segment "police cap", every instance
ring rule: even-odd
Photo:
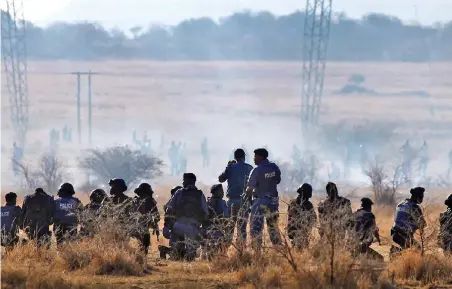
[[[239,158],[245,158],[245,154],[246,155],[243,149],[239,148],[235,150],[234,153],[234,158],[238,159]]]
[[[124,180],[119,178],[114,178],[116,179],[110,179],[109,183],[108,183],[110,187],[115,186],[121,187],[125,192],[127,190],[127,186]]]
[[[260,156],[266,159],[267,157],[268,159],[268,153],[267,149],[263,148],[259,148],[255,150],[254,149],[254,154],[258,156]]]
[[[422,197],[424,196],[425,188],[421,187],[415,187],[410,190],[410,194],[414,196],[422,196]]]
[[[210,191],[213,196],[218,195],[219,195],[220,192],[223,192],[224,193],[223,189],[222,184],[216,184],[211,187]]]
[[[5,195],[5,200],[6,202],[10,202],[16,200],[17,198],[17,194],[14,193],[14,192],[10,192]]]
[[[183,179],[189,181],[196,182],[196,175],[192,173],[184,173],[183,175]]]
[[[449,207],[452,207],[452,195],[451,193],[445,201],[445,205]]]
[[[369,198],[365,197],[366,198],[362,198],[361,201],[361,205],[366,207],[374,205],[373,201]]]

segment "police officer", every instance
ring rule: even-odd
[[[5,195],[6,205],[1,207],[1,245],[8,249],[14,246],[18,243],[19,239],[18,232],[19,234],[19,228],[21,224],[22,212],[21,208],[16,205],[17,200],[17,196],[14,192],[10,192]]]
[[[50,247],[50,241],[51,233],[48,227],[54,223],[55,204],[53,198],[46,193],[42,188],[37,188],[34,194],[25,196],[22,207],[22,214],[24,222],[23,225],[29,240],[36,240],[39,246],[44,244]]]
[[[128,197],[125,193],[128,189],[126,184],[123,179],[116,178],[109,181],[110,189],[110,194],[112,197],[108,199],[108,202],[104,202],[106,208],[108,208],[107,213],[111,216],[112,214],[118,217],[120,222],[123,224],[128,221],[131,211],[132,202],[132,198]]]
[[[380,244],[380,239],[377,226],[376,225],[375,217],[372,211],[372,205],[374,204],[371,199],[367,198],[361,198],[361,207],[354,214],[354,224],[353,229],[356,239],[357,245],[354,253],[357,255],[360,254],[365,254],[370,257],[377,260],[382,261],[384,260],[383,256],[371,248],[370,247],[374,241],[374,237]]]
[[[153,191],[151,185],[147,183],[141,183],[134,191],[137,196],[134,198],[133,203],[134,211],[137,215],[136,216],[137,223],[134,229],[132,236],[138,239],[141,243],[141,248],[147,256],[151,241],[151,237],[149,231],[151,226],[159,237],[159,229],[158,225],[160,220],[160,215],[157,207],[157,203],[153,196]]]
[[[227,242],[224,237],[229,234],[229,210],[225,201],[223,200],[224,194],[223,186],[220,184],[216,184],[211,187],[210,192],[212,196],[207,199],[208,211],[209,213],[207,222],[203,224],[203,230],[207,238],[205,245],[208,258],[212,257],[213,253],[217,252],[221,252],[225,250]]]
[[[268,151],[264,148],[259,148],[254,151],[254,162],[257,166],[252,171],[250,175],[246,191],[247,196],[253,195],[254,198],[251,210],[251,223],[252,221],[251,235],[256,245],[260,248],[262,242],[263,220],[266,219],[267,224],[272,244],[276,245],[281,243],[281,238],[278,225],[278,218],[279,200],[277,186],[281,180],[281,172],[278,166],[268,160]]]
[[[319,232],[322,238],[324,236],[326,228],[329,228],[332,223],[333,225],[334,234],[338,234],[338,239],[344,239],[346,231],[352,219],[352,212],[351,203],[349,199],[339,196],[337,187],[335,183],[328,182],[326,186],[327,198],[321,201],[318,205],[318,209],[320,225]]]
[[[93,234],[96,230],[96,224],[100,224],[101,210],[102,204],[106,199],[108,203],[108,196],[106,192],[102,189],[96,189],[91,192],[89,197],[91,202],[85,206],[83,212],[81,222],[81,227],[80,231],[81,235],[86,236],[93,236]]]
[[[422,210],[420,205],[423,201],[425,189],[422,187],[417,187],[410,190],[411,197],[403,201],[397,205],[396,210],[394,222],[391,231],[392,240],[399,245],[401,249],[405,249],[411,247],[414,243],[414,234],[418,229],[422,229],[425,225],[425,221]]]
[[[420,149],[419,150],[419,165],[418,170],[423,177],[425,177],[429,161],[428,143],[425,141],[424,142]]]
[[[298,249],[304,249],[308,247],[311,233],[313,227],[314,227],[317,220],[313,205],[309,200],[312,196],[312,187],[309,183],[304,183],[297,189],[298,197],[290,202],[288,208],[288,219],[287,232],[293,246]]]
[[[164,221],[164,225],[162,231],[163,237],[169,240],[169,248],[168,246],[160,245],[158,247],[160,254],[160,258],[162,259],[166,259],[168,254],[170,254],[172,250],[171,249],[174,245],[174,238],[171,238],[171,230],[170,228],[174,222],[174,217],[170,215],[166,214],[166,209],[169,202],[169,200],[163,207],[164,213],[165,211]],[[176,186],[171,189],[170,193],[172,198],[174,195],[178,190],[182,189],[182,186]],[[178,256],[172,256],[177,258]]]
[[[55,202],[54,226],[53,229],[56,239],[58,245],[62,244],[65,241],[75,238],[77,234],[77,227],[79,219],[79,214],[83,211],[83,206],[81,202],[78,198],[74,197],[75,191],[72,184],[68,183],[63,183],[60,187],[57,193],[59,197]]]
[[[444,249],[442,250],[452,253],[452,194],[450,194],[446,200],[445,203],[446,207],[447,205],[447,210],[444,212],[440,214],[440,220],[439,218],[440,224],[440,239],[439,239],[441,247]]]
[[[183,173],[183,188],[177,191],[167,205],[166,214],[174,217],[174,221],[170,224],[171,238],[173,238],[175,242],[174,247],[178,255],[183,255],[187,261],[191,261],[195,259],[197,246],[199,246],[197,242],[199,240],[201,233],[201,225],[207,221],[208,211],[206,199],[202,191],[196,187],[196,176],[192,173]]]
[[[231,224],[229,234],[230,241],[232,240],[235,228],[237,225],[237,234],[240,238],[238,239],[242,241],[246,240],[247,235],[246,231],[249,209],[244,207],[245,205],[243,201],[242,196],[246,187],[247,180],[253,168],[251,165],[245,162],[245,153],[243,149],[239,148],[234,151],[234,160],[229,162],[228,165],[224,171],[218,178],[219,182],[222,183],[227,181],[228,183],[227,193],[229,213],[231,217]]]

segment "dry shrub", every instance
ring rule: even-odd
[[[21,289],[82,289],[87,288],[86,286],[79,284],[71,278],[63,278],[63,273],[54,273],[53,270],[44,270],[44,268],[40,266],[28,267],[30,268],[22,267],[18,267],[12,264],[3,262],[2,267],[2,288]]]
[[[226,272],[236,271],[240,269],[248,267],[252,265],[254,256],[250,251],[246,251],[240,252],[235,251],[226,257],[228,258],[220,257],[216,258],[213,262],[213,270],[221,272],[228,271]]]
[[[425,285],[437,282],[444,284],[452,282],[452,261],[450,257],[438,253],[429,255],[422,256],[421,253],[413,250],[407,250],[389,264],[388,270],[399,282],[403,283],[407,281],[418,281]]]

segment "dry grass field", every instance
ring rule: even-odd
[[[66,73],[90,70],[101,74],[93,76],[93,146],[131,143],[133,128],[139,133],[146,131],[152,140],[152,148],[158,148],[164,135],[164,149],[158,151],[167,163],[166,148],[171,140],[186,141],[189,152],[188,170],[197,174],[202,184],[211,185],[223,168],[232,149],[244,143],[249,149],[267,144],[276,158],[288,159],[293,144],[301,142],[299,117],[301,88],[301,63],[234,63],[111,61],[102,62],[32,61],[28,65],[30,127],[25,158],[31,161],[49,145],[49,130],[54,127],[60,129],[65,125],[72,127],[74,143],[61,143],[59,154],[70,168],[74,168],[81,150],[88,147],[87,136],[87,81],[82,79],[82,147],[77,146],[75,76]],[[157,254],[157,240],[153,235],[152,250],[145,265],[137,261],[133,251],[137,244],[132,242],[131,247],[119,247],[109,242],[80,243],[67,247],[66,254],[53,248],[49,251],[37,251],[29,246],[21,247],[2,259],[2,288],[188,288],[395,288],[395,284],[401,288],[452,288],[452,263],[430,243],[432,250],[425,258],[412,251],[390,263],[388,259],[390,241],[389,232],[392,221],[394,208],[376,207],[375,213],[382,237],[382,246],[374,245],[375,249],[386,257],[385,264],[370,264],[363,260],[353,260],[343,249],[336,257],[337,279],[334,287],[328,287],[328,266],[326,249],[313,244],[309,252],[295,254],[294,258],[299,270],[295,272],[285,257],[270,248],[261,257],[250,253],[239,258],[232,247],[225,257],[210,262],[204,261],[185,263],[159,260]],[[431,147],[431,174],[442,172],[446,167],[446,155],[452,146],[452,63],[415,64],[411,63],[328,63],[321,112],[321,123],[334,123],[345,120],[361,121],[365,119],[392,123],[398,127],[394,145],[400,145],[409,136],[417,146],[426,138]],[[10,171],[11,127],[5,80],[2,75],[1,135],[2,139],[2,192],[13,189],[15,182]],[[366,78],[364,86],[382,93],[378,96],[356,95],[336,95],[335,92],[345,85],[352,74],[363,74]],[[441,202],[449,192],[445,189],[435,191],[428,210],[430,229],[436,228],[438,214],[445,209]],[[168,199],[170,186],[180,183],[179,179],[165,175],[161,179],[153,181],[160,206]],[[212,166],[202,170],[200,156],[200,143],[203,137],[208,137],[212,155]],[[343,191],[344,196],[353,193],[353,205],[356,210],[358,197],[371,194],[370,189]],[[77,270],[69,260],[81,260],[86,254],[94,257],[89,265]],[[427,91],[431,97],[390,95],[407,91]],[[84,180],[73,170],[71,181],[77,186]],[[283,202],[281,206],[281,229],[285,227],[286,210]],[[112,273],[104,271],[106,263],[119,270]],[[80,192],[79,197],[86,203],[86,194]]]

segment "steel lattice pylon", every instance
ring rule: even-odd
[[[28,127],[28,96],[27,73],[26,50],[26,24],[24,18],[24,9],[22,1],[6,0],[6,14],[2,12],[2,23],[1,27],[2,45],[2,56],[7,87],[9,92],[10,110],[12,122],[15,134],[15,140],[22,149],[25,144]]]
[[[302,93],[301,122],[303,131],[314,125],[318,124],[320,106],[323,89],[325,65],[331,22],[332,4],[332,0],[307,0],[305,12],[305,20],[303,46],[303,67],[302,76],[303,82]]]

